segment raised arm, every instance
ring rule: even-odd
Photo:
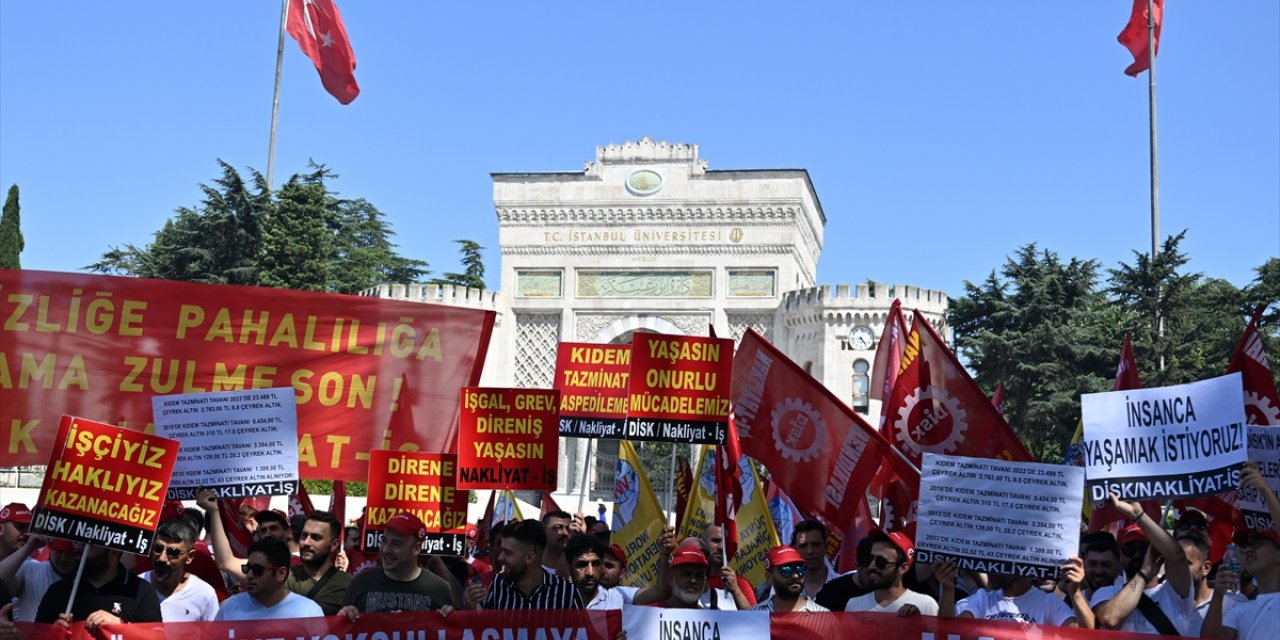
[[[213,489],[201,488],[197,490],[196,501],[197,505],[209,515],[209,536],[217,566],[240,583],[244,584],[248,581],[241,569],[244,560],[235,556],[230,545],[227,533],[224,528],[219,510],[217,494]]]
[[[1166,580],[1182,599],[1191,595],[1192,581],[1189,564],[1181,545],[1175,541],[1161,525],[1148,516],[1138,502],[1121,502],[1113,492],[1109,497],[1111,504],[1141,528],[1152,546],[1163,558]]]

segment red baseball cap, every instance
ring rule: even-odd
[[[1122,546],[1131,542],[1149,542],[1148,537],[1138,524],[1130,524],[1123,528],[1119,533],[1117,537],[1117,543]]]
[[[688,548],[683,548],[677,550],[673,555],[670,565],[672,568],[683,565],[697,565],[708,568],[709,564],[704,554],[699,550]]]
[[[1280,547],[1280,534],[1272,529],[1264,529],[1255,531],[1248,530],[1242,531],[1237,531],[1232,540],[1239,546],[1246,546],[1253,538],[1260,537],[1268,540],[1278,547]]]
[[[426,538],[426,531],[425,527],[419,518],[410,512],[401,512],[387,521],[385,526],[386,530],[393,531],[399,534],[417,538],[420,541]]]
[[[776,566],[786,565],[791,564],[804,563],[804,560],[797,550],[788,545],[780,545],[768,550],[765,561],[765,568],[770,569]]]
[[[866,537],[874,542],[887,542],[898,548],[903,555],[907,567],[910,567],[914,561],[914,546],[911,540],[901,531],[893,531],[887,532],[877,529],[872,529]]]
[[[30,523],[32,519],[32,513],[28,507],[23,503],[11,503],[0,509],[0,524],[9,522],[26,523]]]
[[[617,544],[612,544],[608,546],[609,550],[625,568],[627,561],[627,556],[623,549]]]
[[[51,551],[65,552],[70,552],[74,550],[74,542],[65,539],[57,538],[51,538],[49,541],[48,546]]]
[[[475,524],[467,523],[464,529],[466,538],[470,541],[474,541],[478,535],[478,529]]]
[[[159,515],[158,522],[163,523],[178,518],[185,517],[186,513],[185,508],[181,502],[176,500],[166,501]]]

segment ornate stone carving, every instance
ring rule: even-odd
[[[557,347],[559,341],[561,317],[559,313],[552,314],[518,313],[516,317],[516,332],[514,366],[514,375],[515,386],[521,388],[550,388],[553,384]]]
[[[661,314],[661,317],[677,327],[686,335],[695,336],[708,336],[711,319],[709,315],[703,314],[679,315]]]
[[[727,295],[731,297],[776,297],[776,273],[772,270],[728,270],[728,288]]]
[[[642,223],[666,223],[690,226],[712,222],[720,223],[729,222],[742,225],[787,223],[796,220],[800,210],[794,199],[775,203],[759,202],[743,205],[729,205],[710,203],[704,205],[692,204],[677,206],[587,207],[498,207],[496,211],[500,226],[544,226],[551,223],[579,225],[596,224],[601,226]]]
[[[740,342],[749,327],[766,338],[771,338],[774,319],[774,313],[744,313],[742,314],[728,314],[728,324],[731,338],[736,342]]]
[[[575,333],[577,341],[586,342],[593,341],[600,331],[611,324],[624,317],[620,314],[577,314],[575,318],[576,329]]]
[[[712,271],[626,271],[580,270],[577,275],[577,296],[585,298],[597,297],[612,298],[710,298],[712,293]]]

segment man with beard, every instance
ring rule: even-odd
[[[546,533],[547,543],[541,562],[546,569],[563,577],[570,577],[570,572],[565,556],[565,545],[570,536],[573,519],[569,513],[559,510],[549,512],[542,516],[541,521]]]
[[[871,554],[859,571],[867,573],[863,583],[874,590],[848,601],[844,610],[848,612],[893,612],[900,616],[923,615],[937,616],[938,603],[927,595],[908,590],[903,584],[903,576],[912,569],[914,558],[914,547],[910,539],[901,531],[884,532],[880,530],[872,530],[866,537],[872,541]],[[954,572],[944,578],[940,576],[940,581],[954,583]]]
[[[284,586],[290,573],[291,555],[286,542],[273,538],[255,541],[249,548],[248,557],[240,572],[247,577],[247,590],[231,597],[224,601],[215,619],[221,621],[228,621],[322,617],[324,613],[318,604],[302,595],[290,591]]]
[[[710,565],[704,553],[694,547],[682,546],[675,551],[670,562],[669,573],[670,596],[667,601],[656,604],[661,607],[672,608],[700,609],[707,608],[701,602],[702,595],[707,586],[707,578],[710,571]]]
[[[711,566],[711,573],[706,581],[709,587],[726,591],[731,596],[733,605],[739,610],[747,610],[756,604],[755,594],[751,584],[728,565],[725,558],[723,532],[722,527],[713,524],[707,526],[702,537],[705,546],[703,550]]]
[[[92,634],[100,625],[142,622],[162,622],[163,618],[159,599],[156,590],[152,585],[127,571],[120,563],[122,552],[97,546],[87,546],[82,551],[85,556],[84,567],[75,595],[70,615],[63,613],[71,596],[75,582],[73,574],[51,585],[41,600],[35,618],[37,623],[55,623],[68,628],[71,621],[84,621],[86,629]]]
[[[1193,582],[1187,555],[1182,545],[1176,541],[1135,502],[1120,501],[1111,493],[1110,502],[1121,513],[1136,523],[1150,544],[1134,570],[1134,557],[1124,550],[1135,539],[1124,530],[1119,538],[1123,554],[1130,558],[1128,581],[1121,587],[1105,587],[1095,593],[1090,603],[1096,616],[1098,627],[1141,633],[1185,634],[1195,609]],[[1165,570],[1165,582],[1158,582],[1158,576],[1162,564]]]
[[[11,503],[0,509],[0,560],[16,552],[23,546],[32,517],[32,513],[26,505],[21,503]]]
[[[603,610],[621,610],[624,603],[622,595],[616,590],[602,585],[605,558],[613,554],[597,537],[587,534],[576,534],[565,544],[565,552],[572,574],[572,579],[588,609]]]
[[[1081,542],[1081,553],[1084,564],[1085,582],[1081,591],[1086,602],[1101,588],[1114,585],[1121,573],[1120,551],[1115,538],[1111,533],[1105,531],[1082,535]]]
[[[15,620],[29,622],[34,620],[40,602],[49,587],[62,578],[74,575],[80,560],[81,548],[67,540],[51,539],[38,535],[28,535],[20,548],[0,561],[0,580],[3,580],[10,593],[17,596],[18,600],[12,612]],[[38,561],[30,558],[31,554],[47,544],[49,548],[49,561]]]
[[[547,533],[538,520],[527,519],[509,524],[502,531],[496,565],[498,569],[487,592],[478,583],[468,586],[465,597],[468,607],[495,610],[524,609],[583,609],[582,597],[573,583],[550,572],[541,563],[547,543]]]
[[[780,545],[772,549],[766,554],[765,563],[767,582],[772,588],[772,595],[759,603],[751,609],[776,612],[806,611],[804,612],[829,612],[826,608],[816,604],[804,591],[804,583],[807,572],[807,562],[795,548],[785,545]]]
[[[151,549],[151,570],[141,574],[142,579],[151,583],[158,593],[163,622],[202,621],[212,621],[217,613],[219,602],[214,588],[199,577],[187,571],[187,566],[192,562],[195,543],[195,531],[185,518],[167,520],[158,527]]]
[[[426,533],[425,527],[418,517],[408,512],[401,512],[387,521],[379,547],[380,568],[365,571],[357,575],[346,590],[345,603],[340,612],[355,621],[361,613],[440,610],[447,607],[446,613],[452,610],[454,601],[450,585],[445,579],[419,566],[418,559]]]
[[[871,561],[871,550],[874,542],[867,536],[858,541],[855,550],[855,559],[857,563],[858,569],[833,579],[822,586],[815,598],[816,603],[832,611],[844,611],[845,607],[850,600],[868,593],[873,590],[866,582],[866,569]],[[825,549],[820,560],[825,559]]]
[[[335,562],[340,545],[341,523],[331,512],[316,510],[307,515],[298,538],[300,563],[292,567],[286,585],[290,591],[303,595],[319,604],[326,615],[334,615],[342,608],[346,592],[353,576],[337,568]]]
[[[669,583],[667,573],[670,559],[675,547],[675,529],[671,526],[665,526],[659,540],[658,572],[651,583],[643,588],[623,585],[621,583],[626,574],[627,557],[622,547],[617,544],[610,544],[607,548],[607,552],[602,558],[602,571],[600,581],[601,586],[617,591],[626,604],[651,604],[661,601],[667,597],[665,584]]]

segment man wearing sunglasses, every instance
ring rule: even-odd
[[[860,570],[866,573],[865,582],[873,591],[849,600],[844,610],[851,612],[892,612],[903,616],[920,614],[936,616],[938,612],[937,601],[927,595],[909,590],[903,585],[903,577],[912,567],[914,559],[914,547],[910,539],[901,531],[885,532],[873,529],[867,536],[872,542],[871,554]]]
[[[795,548],[787,545],[780,545],[772,549],[766,554],[765,563],[767,582],[772,588],[773,595],[756,605],[751,609],[778,612],[804,611],[809,612],[828,612],[829,610],[815,603],[804,591],[804,583],[808,568],[805,560]]]
[[[77,585],[74,575],[68,575],[48,588],[40,602],[35,619],[39,623],[54,623],[65,626],[74,621],[84,621],[86,629],[92,634],[100,625],[142,622],[163,622],[161,608],[155,587],[127,571],[120,563],[121,551],[90,545],[74,544],[83,549],[83,572]],[[76,588],[71,614],[63,614],[74,588]]]
[[[1109,499],[1112,505],[1136,524],[1149,542],[1149,546],[1138,564],[1137,571],[1133,569],[1139,547],[1130,546],[1136,541],[1127,528],[1119,536],[1121,552],[1128,560],[1128,581],[1121,587],[1105,587],[1096,592],[1090,602],[1099,628],[1141,633],[1186,634],[1191,617],[1195,615],[1195,588],[1190,564],[1196,554],[1193,544],[1184,545],[1176,541],[1135,502],[1119,501],[1113,493]],[[1158,575],[1162,565],[1165,571],[1165,582],[1159,582]]]
[[[1201,637],[1245,640],[1272,639],[1276,637],[1277,621],[1280,621],[1280,529],[1263,529],[1245,534],[1240,541],[1243,553],[1240,563],[1242,569],[1254,577],[1257,587],[1254,599],[1236,603],[1229,610],[1223,611],[1226,592],[1239,590],[1239,575],[1225,566],[1219,566],[1212,597],[1201,630]],[[1246,463],[1241,475],[1241,487],[1255,489],[1268,507],[1275,527],[1280,527],[1280,501],[1261,475],[1255,463]]]
[[[187,571],[187,565],[192,562],[195,542],[195,531],[184,517],[163,522],[157,530],[151,550],[152,569],[142,574],[142,579],[151,583],[157,589],[163,622],[204,621],[213,620],[218,610],[218,599],[214,588],[199,577]]]
[[[282,541],[273,538],[255,541],[249,548],[248,558],[239,570],[247,579],[247,590],[225,600],[215,619],[221,621],[323,617],[323,610],[314,601],[290,591],[286,588],[291,562],[289,547]]]

